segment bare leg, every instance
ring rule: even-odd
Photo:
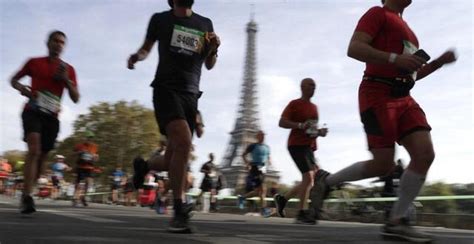
[[[166,160],[166,154],[165,156],[161,155],[155,155],[147,161],[148,168],[151,170],[158,171],[167,171],[169,170],[169,166],[170,160]],[[168,151],[167,151],[168,157],[172,154]]]
[[[309,191],[313,185],[314,179],[315,171],[311,170],[303,174],[303,178],[301,183],[298,185],[299,189],[298,194],[299,192],[299,197],[300,201],[299,204],[299,208],[300,210],[305,209],[307,209],[308,203],[307,205],[309,195]]]
[[[28,152],[26,158],[24,168],[24,180],[23,195],[29,195],[31,194],[37,178],[38,174],[38,160],[41,155],[41,137],[40,133],[28,133],[27,138]]]
[[[166,162],[167,165],[169,165],[169,172],[170,184],[173,194],[175,201],[175,209],[178,204],[178,200],[182,202],[182,198],[184,186],[186,181],[186,176],[187,164],[189,159],[189,155],[191,150],[191,132],[187,123],[185,120],[174,120],[167,125],[167,131],[169,142],[165,156],[165,161],[171,158],[172,163],[170,162]]]
[[[259,193],[261,204],[261,209],[266,208],[267,204],[266,203],[265,196],[266,198],[266,187],[263,182],[262,184],[259,188]]]
[[[41,152],[39,159],[38,157],[38,162],[37,166],[38,168],[37,172],[36,179],[39,179],[41,175],[44,175],[46,171],[47,165],[46,161],[48,154],[48,152]]]

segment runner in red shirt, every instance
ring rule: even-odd
[[[99,160],[98,149],[98,145],[93,142],[94,133],[90,131],[85,131],[85,141],[76,145],[74,151],[77,156],[76,167],[76,172],[77,176],[75,184],[75,192],[73,200],[73,206],[77,206],[78,200],[80,200],[84,207],[88,206],[86,201],[85,196],[89,187],[93,185],[93,174],[96,169],[95,163]],[[82,182],[84,182],[84,186],[80,187]]]
[[[319,135],[325,137],[328,132],[326,128],[318,128],[319,116],[316,104],[312,103],[310,99],[313,97],[316,87],[314,80],[310,78],[306,78],[301,81],[301,98],[291,101],[284,110],[280,119],[279,126],[283,128],[291,129],[288,141],[288,149],[291,156],[302,175],[302,179],[301,183],[288,192],[283,196],[278,194],[273,197],[276,205],[278,215],[284,218],[285,214],[284,209],[287,201],[298,194],[300,200],[299,205],[299,211],[296,219],[296,223],[301,224],[315,224],[315,220],[309,212],[307,206],[308,194],[314,180],[315,172],[319,169],[314,156],[314,152],[317,148],[316,139]]]
[[[12,167],[11,166],[8,162],[8,160],[0,157],[0,194],[5,192],[7,190],[6,185],[7,185],[6,183],[12,171]]]
[[[67,89],[70,97],[73,102],[77,103],[79,99],[79,95],[74,68],[59,57],[63,51],[66,40],[66,35],[60,31],[53,31],[49,36],[47,41],[48,53],[48,57],[32,58],[11,78],[11,85],[23,95],[29,99],[23,110],[22,116],[24,132],[24,140],[28,146],[28,153],[26,157],[24,169],[24,184],[23,195],[21,201],[21,213],[28,214],[36,212],[34,202],[30,195],[36,181],[44,172],[46,165],[44,162],[47,157],[48,153],[54,146],[59,130],[59,125],[58,114],[61,109],[61,98],[64,89]],[[25,76],[31,76],[31,87],[23,85],[18,81]]]
[[[410,5],[411,0],[386,0],[383,7],[374,7],[368,10],[360,19],[349,45],[348,56],[366,63],[364,77],[359,89],[359,107],[362,121],[368,140],[369,149],[373,156],[371,160],[356,163],[334,174],[330,174],[321,170],[317,173],[314,186],[311,193],[312,205],[319,211],[330,187],[346,181],[354,181],[389,174],[394,167],[395,141],[404,147],[412,159],[401,179],[399,197],[393,208],[389,222],[382,229],[382,235],[399,237],[410,241],[423,242],[432,240],[429,236],[416,230],[407,224],[405,218],[408,208],[421,189],[430,166],[434,159],[434,152],[430,132],[431,128],[422,109],[410,95],[410,90],[414,85],[416,81],[425,77],[444,65],[454,62],[456,58],[453,51],[447,51],[438,58],[430,63],[426,64],[428,60],[427,55],[419,55],[419,43],[414,33],[403,19],[402,14],[405,8]]]

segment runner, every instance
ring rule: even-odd
[[[34,201],[31,195],[34,186],[40,175],[44,173],[46,165],[45,161],[49,151],[53,149],[59,130],[59,124],[58,115],[61,109],[61,99],[64,89],[67,89],[72,102],[77,103],[79,99],[79,93],[77,89],[77,82],[74,68],[60,58],[66,43],[66,35],[62,32],[57,30],[50,33],[47,40],[48,56],[29,59],[25,65],[11,78],[11,85],[23,95],[29,99],[24,108],[22,115],[24,134],[24,141],[27,143],[28,151],[24,168],[24,184],[21,201],[21,213],[26,214],[32,213],[36,211]],[[19,83],[19,80],[25,76],[31,76],[31,87]]]
[[[167,231],[181,233],[190,233],[188,212],[183,210],[183,190],[185,182],[187,164],[192,145],[191,140],[196,124],[197,101],[200,96],[199,85],[202,65],[205,64],[207,69],[212,69],[216,63],[217,51],[220,42],[218,36],[214,33],[212,21],[193,12],[191,8],[194,2],[193,0],[174,0],[168,1],[172,9],[168,11],[154,14],[149,23],[145,41],[138,51],[130,56],[128,63],[128,69],[134,69],[135,62],[144,60],[148,55],[157,40],[159,44],[159,63],[154,80],[151,85],[154,89],[153,96],[156,118],[158,122],[161,134],[167,135],[168,145],[162,170],[169,170],[170,183],[174,198],[173,202],[174,216]],[[136,174],[134,186],[141,185],[142,176],[148,170],[144,160],[135,160],[134,167]]]
[[[200,194],[197,197],[197,201],[203,202],[201,199],[204,193],[208,192],[210,195],[210,212],[217,212],[217,190],[219,177],[216,165],[213,163],[214,159],[214,154],[209,152],[209,161],[203,164],[201,168],[200,172],[204,174],[200,188],[201,190]]]
[[[291,131],[288,140],[288,150],[291,156],[302,175],[302,179],[301,183],[297,185],[284,195],[277,194],[274,199],[277,209],[277,214],[281,217],[285,217],[285,213],[284,209],[288,200],[297,195],[299,196],[299,211],[296,217],[295,223],[302,224],[316,224],[315,220],[307,207],[308,195],[314,180],[314,175],[319,168],[313,153],[317,150],[316,138],[320,136],[325,137],[328,131],[327,128],[318,128],[319,116],[317,106],[310,101],[314,94],[316,87],[315,81],[310,78],[306,78],[301,81],[301,97],[290,102],[283,111],[279,124],[280,127],[290,129]]]
[[[264,175],[261,168],[267,165],[268,168],[271,164],[270,157],[270,150],[269,146],[263,143],[265,135],[262,131],[258,131],[256,135],[257,142],[249,145],[246,149],[242,156],[244,162],[247,169],[249,170],[248,175],[249,182],[251,182],[253,190],[245,194],[238,197],[238,201],[239,206],[243,206],[244,199],[255,196],[259,196],[260,200],[261,208],[261,213],[263,217],[269,217],[271,214],[271,210],[267,206],[265,198],[266,196],[266,186],[264,182]],[[247,156],[250,152],[252,161],[247,160]]]
[[[425,181],[426,175],[434,159],[434,151],[430,133],[431,128],[422,109],[410,94],[410,89],[414,86],[415,82],[427,76],[444,65],[454,62],[456,58],[453,51],[447,51],[430,63],[426,64],[428,56],[420,50],[417,38],[402,17],[404,11],[410,4],[412,0],[386,0],[383,7],[373,7],[366,12],[359,21],[349,45],[348,55],[353,58],[366,63],[366,68],[359,90],[359,106],[362,122],[367,136],[369,149],[373,156],[371,160],[356,163],[334,174],[320,170],[315,178],[315,185],[312,190],[311,199],[315,209],[319,211],[330,187],[345,181],[354,181],[387,174],[394,167],[395,141],[403,146],[410,156],[411,160],[401,179],[399,197],[392,210],[389,222],[382,229],[382,236],[393,236],[416,242],[426,242],[432,239],[429,235],[418,231],[407,223],[406,216],[409,207],[418,194]]]
[[[53,172],[51,179],[53,187],[52,189],[51,196],[52,200],[57,199],[61,190],[61,186],[63,185],[64,181],[64,173],[65,171],[69,171],[72,169],[64,162],[65,158],[63,155],[56,155],[55,158],[55,162],[52,166],[51,168]]]
[[[93,186],[93,175],[95,168],[95,164],[99,159],[98,150],[98,146],[93,141],[94,133],[90,131],[85,131],[85,141],[76,145],[74,151],[77,156],[77,161],[76,170],[77,176],[75,184],[75,191],[73,201],[73,206],[77,206],[78,199],[80,200],[84,207],[88,206],[85,196],[89,188]]]
[[[7,159],[0,157],[0,194],[2,194],[6,192],[7,190],[7,182],[9,181],[10,175],[12,172],[12,168]]]
[[[111,174],[110,178],[112,179],[112,183],[111,187],[112,191],[112,204],[117,204],[119,203],[119,199],[118,195],[119,191],[122,187],[122,186],[126,184],[127,180],[126,179],[124,183],[124,178],[125,174],[122,170],[122,168],[119,164],[114,171]]]
[[[127,174],[123,176],[123,187],[124,201],[124,205],[127,206],[134,206],[135,204],[134,202],[136,198],[134,195],[134,189],[132,181],[132,177],[129,175]]]

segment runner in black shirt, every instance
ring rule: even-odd
[[[216,63],[217,51],[220,41],[218,37],[214,32],[211,20],[197,14],[192,11],[193,0],[173,0],[172,9],[161,13],[154,14],[149,23],[145,41],[138,51],[128,59],[128,69],[134,69],[135,62],[144,60],[148,55],[156,41],[158,40],[159,62],[155,77],[151,85],[153,89],[153,100],[156,118],[158,122],[161,133],[168,137],[168,146],[165,155],[165,163],[169,168],[169,175],[171,187],[174,195],[174,217],[168,230],[172,232],[192,232],[188,225],[189,214],[183,210],[183,179],[186,175],[187,164],[192,144],[191,140],[196,124],[197,101],[200,96],[199,85],[202,65],[205,64],[207,69],[212,69]],[[135,176],[140,175],[147,170],[146,162],[142,160],[134,161]],[[135,180],[136,185],[141,183]],[[136,177],[137,180],[143,177]]]

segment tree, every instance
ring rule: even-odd
[[[127,172],[132,172],[132,167],[131,162],[137,155],[147,156],[157,147],[160,137],[159,131],[156,123],[153,111],[142,106],[135,101],[128,103],[123,100],[113,104],[105,102],[102,102],[89,108],[89,113],[80,115],[74,123],[74,133],[59,144],[54,154],[62,154],[66,156],[66,160],[71,166],[75,166],[75,162],[77,159],[73,157],[73,149],[75,145],[83,140],[86,130],[95,133],[94,141],[99,147],[99,161],[96,165],[104,168],[104,172],[100,177],[104,184],[110,170],[111,172],[117,165],[121,165]]]
[[[431,211],[435,213],[452,213],[456,212],[456,202],[453,200],[445,200],[441,201],[423,201],[423,211],[426,212]],[[447,184],[440,182],[430,184],[424,186],[420,195],[427,196],[450,196],[454,195],[451,187]]]
[[[26,155],[26,153],[25,151],[15,150],[8,150],[10,151],[5,151],[3,154],[3,158],[7,159],[7,160],[11,165],[13,169],[13,171],[17,171],[22,169],[22,162],[24,163]]]

